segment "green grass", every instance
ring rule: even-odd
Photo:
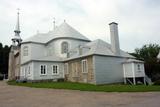
[[[156,91],[160,91],[160,86],[151,85],[147,86],[143,85],[122,85],[118,84],[110,85],[96,85],[80,83],[64,82],[49,82],[33,83],[17,83],[14,81],[9,81],[8,84],[10,85],[23,86],[37,88],[43,88],[60,89],[64,89],[75,90],[86,91],[90,91],[107,92],[145,92]]]

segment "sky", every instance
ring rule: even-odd
[[[0,42],[6,45],[11,45],[11,39],[14,35],[14,31],[16,24],[17,12],[17,8],[20,8],[20,21],[21,37],[23,40],[30,37],[38,32],[42,33],[46,33],[53,29],[53,20],[55,17],[57,26],[61,24],[65,20],[70,25],[84,35],[90,39],[90,40],[101,39],[109,43],[110,43],[110,39],[109,22],[118,22],[119,36],[120,46],[122,50],[129,52],[133,52],[135,48],[139,48],[146,44],[153,43],[160,44],[160,0],[0,0]]]

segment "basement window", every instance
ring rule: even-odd
[[[88,69],[87,60],[82,60],[82,73],[88,73]]]

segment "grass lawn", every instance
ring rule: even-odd
[[[11,85],[24,86],[29,87],[40,88],[44,88],[61,89],[66,89],[75,90],[86,91],[90,91],[107,92],[145,92],[156,91],[160,91],[160,86],[152,85],[147,86],[143,85],[120,85],[116,84],[112,85],[96,85],[80,83],[64,82],[49,82],[33,83],[17,83],[14,81],[9,81],[8,84]]]

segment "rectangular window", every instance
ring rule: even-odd
[[[27,75],[27,67],[25,67],[24,70],[24,77],[28,76]]]
[[[139,63],[137,66],[138,71],[141,71],[141,67]]]
[[[59,74],[59,70],[58,65],[53,65],[52,67],[52,71],[53,75],[58,75]]]
[[[23,56],[28,56],[28,46],[25,46],[23,49]]]
[[[68,69],[68,63],[65,63],[64,66],[64,70],[65,74],[69,74]]]
[[[40,74],[42,75],[46,75],[47,73],[47,65],[41,65],[40,68]]]
[[[28,74],[32,74],[30,72],[30,66],[28,66]]]
[[[77,66],[77,62],[74,62],[70,65],[72,65],[72,77],[78,77],[78,71]]]
[[[87,60],[82,60],[82,73],[87,73],[88,71]]]

